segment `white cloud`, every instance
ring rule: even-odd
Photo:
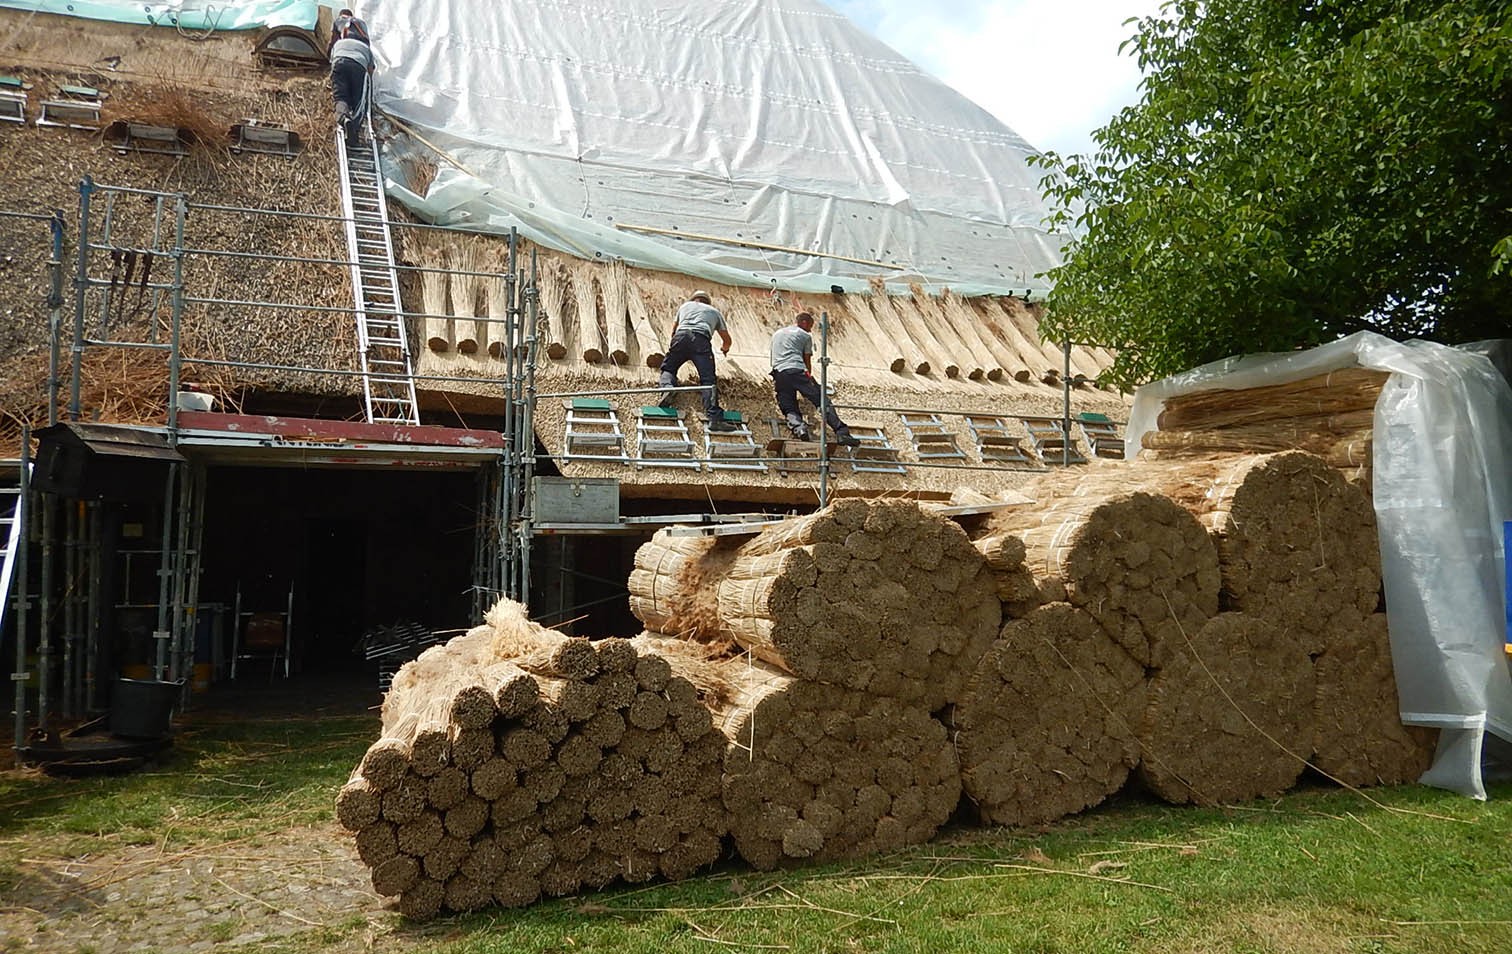
[[[869,32],[997,117],[1036,147],[1066,153],[1092,150],[1091,131],[1105,123],[1119,108],[1137,101],[1139,72],[1133,56],[1117,49],[1135,30],[1123,21],[1157,12],[1160,0],[945,0],[930,4],[892,0],[832,0],[832,5]]]

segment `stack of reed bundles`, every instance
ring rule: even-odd
[[[723,771],[723,793],[736,850],[754,867],[765,870],[793,861],[857,857],[926,842],[950,816],[960,798],[959,766],[943,725],[923,709],[894,699],[794,677],[763,663],[734,658],[722,669],[735,694],[715,711],[715,720],[727,742]]]
[[[1181,625],[1193,631],[1218,611],[1218,556],[1208,535],[1192,515],[1163,496],[1142,491],[1126,492],[1116,487],[1100,487],[1076,494],[1077,485],[1065,481],[1036,483],[1028,492],[1041,494],[1038,504],[1012,507],[992,515],[977,542],[981,548],[1009,548],[997,558],[995,590],[1015,595],[1014,612],[1031,611],[1039,600],[1063,600],[1083,609],[1142,665],[1159,666],[1165,648]],[[1024,547],[1023,567],[1028,576],[1011,565],[1017,549],[1007,538],[1017,538]]]
[[[1211,389],[1169,398],[1157,422],[1158,429],[1143,436],[1141,457],[1166,460],[1184,459],[1216,453],[1263,453],[1295,448],[1317,454],[1369,494],[1374,407],[1389,373],[1362,368],[1346,368],[1288,383],[1245,389]]]
[[[1140,779],[1151,792],[1172,803],[1219,804],[1277,795],[1294,785],[1303,768],[1315,731],[1315,685],[1312,661],[1301,642],[1267,619],[1244,613],[1221,613],[1171,647],[1161,668],[1150,679],[1147,704],[1139,732],[1141,750]]]
[[[1334,620],[1325,640],[1325,650],[1315,659],[1316,701],[1315,714],[1316,730],[1312,760],[1319,770],[1342,783],[1356,787],[1414,782],[1430,767],[1438,733],[1428,728],[1402,725],[1385,613],[1371,613],[1354,626],[1347,620]]]
[[[399,910],[413,919],[495,905],[518,906],[619,880],[636,882],[659,876],[680,879],[717,860],[727,825],[718,782],[725,743],[693,683],[675,674],[665,657],[619,638],[591,642],[552,633],[526,620],[521,607],[505,600],[489,612],[485,625],[428,652],[399,672],[384,704],[382,737],[369,750],[336,801],[338,820],[355,834],[359,856],[371,869],[375,891],[399,898]]]
[[[817,513],[769,527],[732,552],[717,545],[689,545],[661,533],[642,549],[630,582],[632,607],[648,627],[698,631],[704,639],[733,641],[763,661],[797,677],[888,697],[931,711],[956,698],[975,662],[998,632],[1000,607],[990,569],[958,525],[909,501],[846,498]],[[717,604],[710,605],[707,593],[717,585]]]
[[[1308,633],[1307,648],[1314,655],[1323,649],[1325,633],[1336,616],[1348,625],[1377,610],[1380,598],[1381,576],[1378,535],[1373,509],[1362,491],[1316,455],[1296,451],[1259,455],[1239,454],[1180,461],[1139,461],[1091,467],[1080,477],[1062,478],[1058,485],[1038,489],[1095,499],[1116,488],[1135,488],[1162,495],[1196,516],[1216,543],[1220,573],[1222,609],[1267,616],[1286,628]]]
[[[963,789],[984,822],[1021,826],[1044,824],[1095,805],[1120,789],[1139,762],[1138,728],[1146,702],[1145,669],[1085,611],[1061,602],[1038,607],[1022,619],[1008,621],[1000,637],[981,658],[950,718],[959,750]]]

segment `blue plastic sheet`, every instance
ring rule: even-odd
[[[1,8],[123,23],[170,27],[199,32],[210,30],[236,31],[278,26],[291,26],[312,30],[317,23],[318,7],[316,0],[252,0],[208,2],[204,0],[179,0],[175,2],[126,2],[122,0],[0,0]]]

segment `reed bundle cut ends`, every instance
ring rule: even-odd
[[[952,717],[965,791],[985,823],[1020,826],[1045,824],[1097,804],[1121,788],[1140,759],[1136,732],[1146,704],[1145,669],[1085,612],[1065,603],[1052,603],[1004,626],[1001,636],[980,660]]]
[[[959,767],[943,726],[922,709],[900,704],[897,700],[796,679],[768,667],[734,661],[729,679],[737,688],[732,702],[715,713],[728,745],[724,763],[723,792],[736,849],[751,865],[764,870],[797,861],[857,857],[926,842],[954,810],[960,795]]]
[[[1182,627],[1194,631],[1217,612],[1219,581],[1217,554],[1207,533],[1192,515],[1165,497],[1141,491],[1126,493],[1099,487],[1085,494],[1059,496],[1046,494],[1047,507],[1004,510],[989,523],[989,535],[1013,534],[1021,538],[1026,548],[1024,564],[1032,576],[1038,598],[1057,598],[1056,587],[1038,581],[1053,581],[1064,586],[1066,601],[1085,610],[1142,665],[1160,666],[1167,644]],[[1032,606],[1037,599],[1019,579],[1015,591],[1023,590],[1022,604]],[[1077,488],[1073,483],[1055,488],[1064,495]]]
[[[1162,668],[1151,679],[1139,736],[1141,754],[1139,777],[1150,791],[1170,803],[1224,804],[1277,795],[1291,787],[1300,775],[1315,732],[1313,664],[1301,641],[1264,618],[1237,613],[1222,613],[1172,647]]]
[[[1325,651],[1315,660],[1317,732],[1312,760],[1319,770],[1345,784],[1356,787],[1415,782],[1430,766],[1437,738],[1436,730],[1402,724],[1385,613],[1373,613],[1352,624],[1337,620],[1328,631]]]

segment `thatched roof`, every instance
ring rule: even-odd
[[[94,134],[0,123],[0,155],[11,179],[0,208],[31,213],[63,209],[68,226],[62,314],[70,318],[80,179],[190,196],[184,246],[342,261],[348,255],[340,222],[247,215],[203,208],[219,205],[336,216],[341,214],[329,95],[320,73],[259,70],[251,57],[254,34],[219,34],[194,42],[173,31],[0,10],[0,33],[9,37],[0,70],[33,83],[32,105],[62,84],[87,83],[107,93],[104,119],[145,118],[194,130],[202,143],[184,159],[118,153]],[[1038,341],[1036,309],[1016,300],[870,294],[798,298],[761,289],[713,287],[714,297],[728,319],[735,346],[720,366],[722,401],[757,423],[758,443],[770,436],[764,419],[776,416],[767,373],[768,336],[802,308],[830,316],[830,378],[839,404],[1017,414],[1059,414],[1061,388],[1038,380],[1047,369],[1062,367],[1059,347]],[[652,385],[674,309],[700,281],[538,250],[543,305],[538,390],[543,394]],[[344,312],[190,303],[184,312],[184,354],[192,358],[350,371],[356,368],[354,323]],[[10,320],[0,323],[0,456],[13,453],[21,422],[46,423],[46,224],[8,222],[0,243],[0,305]],[[350,285],[344,266],[192,254],[185,259],[186,293],[193,297],[294,303],[315,308],[350,308]],[[435,311],[425,300],[446,302],[446,313],[487,318],[500,308],[489,279],[468,279],[460,271],[503,272],[503,243],[497,239],[397,228],[394,235],[399,262],[447,269],[425,289],[422,273],[407,273],[404,298],[409,311]],[[478,383],[421,382],[421,406],[449,415],[495,417],[502,412],[499,385],[485,381],[505,367],[483,344],[470,356],[455,349],[470,322],[441,323],[437,352],[427,345],[438,329],[417,317],[409,329],[419,375],[478,377]],[[87,420],[160,424],[166,419],[167,367],[161,352],[96,349],[86,352],[82,402]],[[814,475],[642,470],[614,465],[567,463],[564,473],[616,475],[639,495],[701,497],[706,484],[755,499],[808,502]],[[358,392],[358,378],[263,368],[229,368],[188,362],[184,377],[219,395],[222,408],[236,410],[251,394],[350,398]],[[166,341],[167,296],[116,295],[109,315],[90,305],[87,333],[125,340]],[[289,126],[308,144],[298,159],[232,157],[210,138],[249,116]],[[835,490],[946,492],[960,484],[1016,483],[1019,477],[914,469],[907,477],[836,473]],[[172,221],[149,198],[117,197],[112,208],[110,245],[167,248]],[[538,437],[553,456],[562,453],[562,402],[547,400],[538,408]],[[1121,396],[1084,386],[1074,391],[1074,408],[1125,417]],[[884,425],[895,446],[908,447],[897,413],[843,410],[852,423]],[[1104,350],[1076,347],[1071,372],[1094,380],[1111,358]],[[627,429],[633,431],[632,409],[654,398],[616,398]],[[91,267],[97,277],[111,277],[110,255],[98,252]],[[405,178],[425,175],[424,164],[405,159]],[[95,203],[93,239],[100,242],[101,203]],[[697,398],[690,394],[678,399],[697,418]],[[170,265],[163,260],[152,280],[165,281]]]

